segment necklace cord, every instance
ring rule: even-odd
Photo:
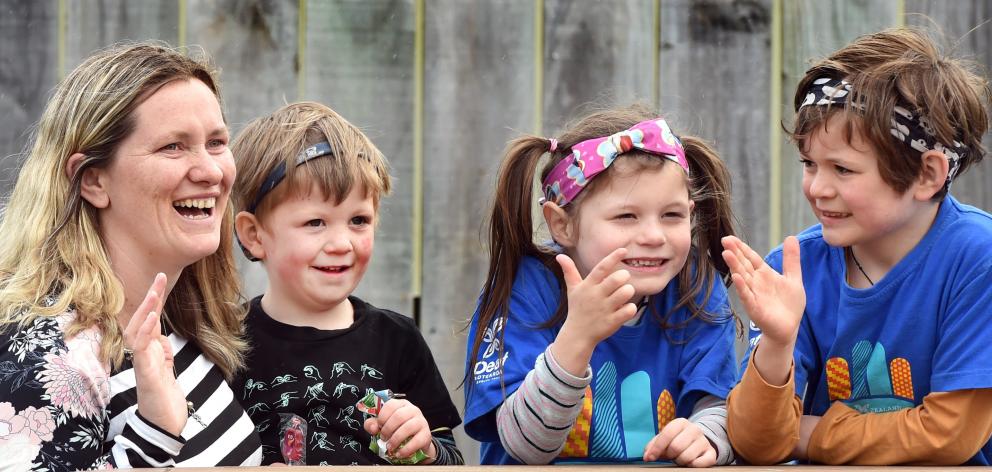
[[[849,252],[853,261],[861,273],[870,284],[872,286],[875,284],[872,280],[867,274],[858,260],[855,255],[852,247],[848,247],[847,249]]]

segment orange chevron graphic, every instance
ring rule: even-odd
[[[574,426],[567,436],[565,444],[559,456],[560,457],[588,457],[589,450],[592,410],[592,392],[591,387],[587,386],[585,392],[582,408]]]
[[[826,374],[828,386],[828,394],[831,401],[841,399],[841,400],[850,398],[851,394],[851,381],[847,361],[843,358],[835,357],[829,359],[826,364]]]
[[[906,358],[895,358],[890,363],[890,374],[894,395],[911,400],[914,399],[910,364]]]
[[[660,432],[668,422],[672,421],[675,417],[675,405],[671,395],[667,389],[662,391],[658,398],[657,405],[658,422],[657,429]]]

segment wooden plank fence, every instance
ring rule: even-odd
[[[249,120],[294,100],[323,101],[366,131],[390,159],[396,190],[383,203],[374,261],[358,293],[378,305],[411,315],[419,308],[420,324],[460,408],[466,321],[471,315],[487,268],[481,226],[487,213],[500,154],[507,139],[524,132],[554,136],[567,120],[591,106],[640,101],[659,106],[680,130],[712,141],[733,171],[735,208],[747,239],[762,252],[815,221],[801,194],[796,149],[783,138],[780,123],[791,116],[793,88],[810,61],[865,33],[900,24],[922,25],[943,32],[949,43],[984,67],[992,66],[992,24],[992,7],[987,0],[604,0],[598,1],[552,0],[191,0],[134,2],[125,0],[0,0],[0,158],[0,191],[8,193],[30,133],[54,84],[91,52],[120,40],[160,39],[177,46],[201,46],[220,67],[227,117],[235,133]],[[953,188],[959,199],[992,210],[992,171],[988,164],[972,169]],[[240,261],[248,295],[264,291],[265,277],[259,265]],[[459,431],[456,435],[471,464],[477,461],[477,446]]]

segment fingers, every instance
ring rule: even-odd
[[[706,451],[712,448],[709,443],[704,437],[683,433],[677,437],[669,447],[669,451],[675,455],[673,461],[680,465],[686,466],[691,464],[695,460],[703,456]],[[682,449],[676,456],[675,453],[678,449]]]
[[[131,349],[137,353],[142,351],[152,342],[158,340],[157,336],[160,336],[159,317],[157,312],[152,311],[148,313],[131,342]]]
[[[376,417],[370,417],[365,419],[363,426],[366,432],[372,435],[378,434],[379,430],[379,425]]]
[[[652,441],[655,443],[655,447],[658,454],[658,459],[669,459],[675,456],[670,453],[670,447],[673,440],[678,436],[688,423],[684,418],[677,418],[667,424]]]
[[[616,272],[615,268],[626,255],[627,251],[626,248],[618,248],[612,252],[603,259],[592,269],[587,277],[590,280],[595,283],[599,283]],[[627,276],[629,277],[629,272]]]
[[[582,282],[582,278],[579,272],[571,258],[564,254],[558,254],[555,259],[561,267],[566,285],[567,288],[571,288],[576,286]]]
[[[134,339],[141,327],[147,322],[147,318],[152,312],[161,313],[165,298],[160,295],[165,293],[167,281],[166,275],[158,273],[155,278],[145,297],[132,316],[125,328],[124,334],[126,339]]]
[[[430,433],[426,421],[421,418],[414,418],[402,425],[389,440],[389,448],[395,457],[404,458],[412,456],[418,449],[427,449],[430,442]]]
[[[667,447],[667,444],[662,444],[659,440],[660,434],[653,437],[646,446],[644,451],[643,458],[646,462],[653,462],[662,459],[662,455]]]
[[[420,409],[406,400],[390,400],[384,404],[383,408],[378,417],[381,437],[387,442],[387,450],[392,451],[393,455],[402,458],[408,457],[418,450],[426,447],[430,441],[430,433],[428,424]]]
[[[703,454],[685,465],[692,467],[711,467],[716,465],[717,451],[710,445]]]
[[[783,243],[783,274],[786,278],[793,279],[797,278],[801,281],[802,275],[800,255],[800,250],[798,240],[795,236],[788,236]]]
[[[378,420],[380,434],[384,440],[390,441],[392,437],[400,426],[415,415],[414,409],[419,410],[408,401],[404,399],[393,399],[384,403],[376,419]],[[390,443],[391,447],[398,445],[398,441],[397,444]]]

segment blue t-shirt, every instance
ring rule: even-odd
[[[795,381],[797,392],[804,400],[804,414],[823,415],[837,399],[860,412],[880,413],[916,407],[928,393],[992,387],[992,277],[992,215],[963,204],[948,195],[942,203],[934,223],[921,241],[882,279],[867,289],[855,289],[846,284],[844,248],[828,246],[818,224],[798,235],[807,304],[795,348]],[[992,444],[988,443],[968,463],[984,465],[992,464]],[[779,246],[765,260],[781,273],[782,252]],[[750,345],[755,346],[761,333],[751,324]]]
[[[582,411],[557,462],[609,462],[641,460],[646,443],[672,418],[689,416],[697,399],[707,393],[724,399],[735,383],[737,371],[733,348],[735,327],[727,300],[726,289],[717,278],[705,308],[719,319],[713,324],[694,318],[684,328],[662,330],[651,314],[664,315],[679,299],[677,277],[662,292],[651,297],[651,305],[636,325],[623,327],[595,348],[591,361],[593,380],[586,392]],[[559,284],[552,272],[536,259],[528,257],[522,260],[511,293],[508,318],[501,327],[496,323],[487,327],[478,357],[472,360],[473,372],[466,386],[465,429],[470,436],[481,441],[481,464],[516,464],[503,448],[498,437],[495,414],[505,397],[513,393],[534,367],[536,359],[554,340],[561,326],[537,328],[554,316],[559,304]],[[675,325],[690,318],[689,311],[683,308],[671,315],[670,322]],[[468,339],[473,339],[478,327],[478,314],[476,310]],[[502,329],[504,349],[500,360],[499,338]],[[504,393],[500,380],[500,364],[503,368]],[[703,294],[696,301],[703,303]]]

